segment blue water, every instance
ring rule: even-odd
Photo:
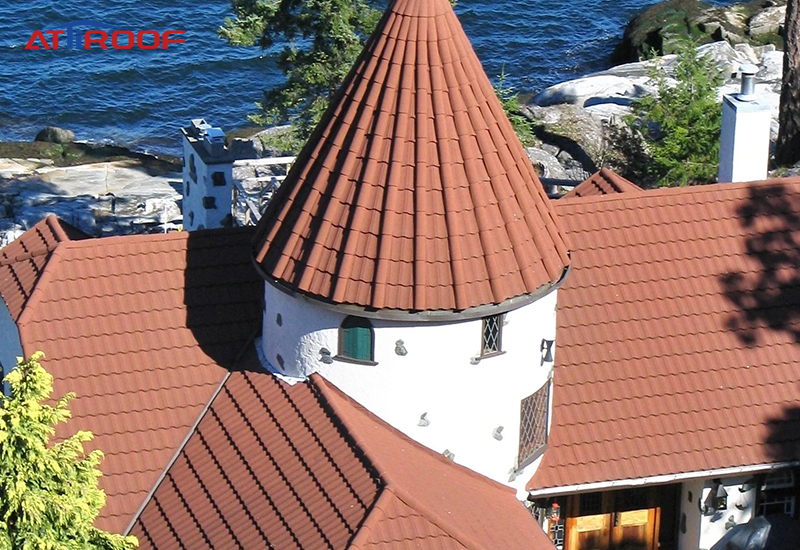
[[[0,0],[0,140],[31,140],[37,131],[49,123],[74,130],[79,139],[114,143],[149,152],[178,154],[180,144],[178,129],[191,118],[202,117],[226,130],[247,126],[246,115],[254,111],[263,89],[279,81],[280,75],[269,55],[258,48],[231,48],[215,32],[230,11],[229,0],[86,0],[82,1],[24,0]],[[531,0],[460,0],[455,9],[490,78],[498,75],[504,65],[509,83],[521,92],[535,92],[552,84],[608,67],[612,51],[630,17],[656,0],[574,0],[570,2]],[[130,29],[186,30],[184,43],[157,50],[100,50],[29,50],[23,49],[33,30],[63,28],[66,23],[87,18]]]

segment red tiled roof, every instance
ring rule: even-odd
[[[612,194],[630,192],[641,192],[642,188],[615,173],[615,172],[607,168],[601,168],[600,170],[578,185],[561,198],[566,199],[577,197],[582,197]]]
[[[56,434],[60,437],[79,429],[92,431],[96,438],[86,447],[104,450],[101,484],[108,498],[95,525],[116,532],[123,531],[226,374],[228,367],[260,327],[260,303],[264,286],[252,266],[250,247],[252,228],[163,235],[147,235],[80,240],[52,239],[44,229],[53,227],[51,218],[24,234],[19,243],[43,242],[38,250],[50,250],[46,265],[37,257],[36,285],[22,285],[32,290],[17,322],[25,355],[40,349],[46,353],[45,365],[54,377],[55,396],[74,391],[78,397],[71,403],[72,420]],[[5,249],[6,255],[18,258],[4,267],[18,273],[31,260],[13,254],[14,243]],[[2,285],[3,298],[12,303],[19,302],[17,291]]]
[[[259,224],[255,244],[255,257],[266,279],[329,303],[408,311],[461,311],[535,293],[560,281],[569,262],[568,250],[545,192],[448,0],[394,0]]]
[[[413,442],[360,407],[315,374],[309,382],[289,386],[268,373],[255,371],[233,372],[130,531],[138,537],[142,549],[198,548],[363,549],[440,549],[553,548],[549,540],[518,501],[512,491],[451,462]],[[252,353],[253,369],[260,368]]]
[[[527,488],[538,491],[578,485],[760,465],[800,459],[800,396],[797,389],[800,369],[800,178],[745,184],[726,184],[659,190],[555,202],[574,247],[572,273],[559,292],[553,423],[548,451]]]
[[[382,541],[403,540],[396,548],[460,548],[459,544],[471,549],[524,548],[554,548],[551,542],[517,498],[514,490],[455,463],[417,443],[384,422],[318,375],[314,375],[314,381],[348,433],[377,469],[394,495],[427,521],[428,525],[422,526],[411,513],[405,515],[401,504],[394,513],[390,507],[381,507],[384,517],[368,518],[365,523],[363,537],[355,539],[353,548],[370,548],[367,541],[382,548],[395,548],[390,545],[377,545]],[[410,534],[415,529],[419,539],[433,537],[438,539],[416,547]],[[386,520],[398,517],[405,518],[402,522],[394,521],[394,526],[385,524]],[[442,530],[451,540],[444,544]]]
[[[77,229],[51,215],[38,223],[13,242],[0,251],[0,294],[8,307],[12,317],[16,322],[37,284],[51,253],[60,242],[89,238]]]

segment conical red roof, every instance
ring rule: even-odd
[[[568,250],[547,196],[448,0],[394,0],[261,221],[255,239],[255,258],[264,276],[286,288],[326,302],[380,310],[431,311],[461,311],[540,293],[562,279],[569,262]]]

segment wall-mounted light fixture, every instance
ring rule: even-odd
[[[427,412],[423,412],[420,418],[417,425],[420,427],[425,427],[429,426],[430,422],[427,418]]]
[[[542,366],[545,362],[549,363],[553,362],[552,348],[555,340],[542,339],[540,347],[541,355],[541,364]]]
[[[703,515],[713,515],[715,512],[727,510],[728,505],[727,500],[728,495],[720,479],[711,480],[714,484],[706,497],[702,502],[698,500],[700,510]]]
[[[553,501],[551,505],[547,507],[547,517],[552,521],[557,523],[560,519],[560,507],[558,503]]]
[[[396,341],[395,353],[399,356],[403,356],[407,355],[407,351],[404,345],[404,340],[400,339]]]
[[[728,505],[727,500],[728,495],[724,487],[721,483],[717,483],[714,493],[714,508],[718,511],[727,510]]]
[[[504,428],[503,426],[498,426],[498,427],[494,429],[492,434],[493,438],[499,441],[501,441],[503,438],[502,432]]]

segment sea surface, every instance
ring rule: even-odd
[[[280,82],[281,76],[269,53],[256,48],[232,48],[217,36],[217,30],[231,10],[229,0],[59,0],[0,0],[0,140],[31,140],[44,125],[56,125],[74,130],[78,139],[112,143],[151,153],[180,154],[179,128],[198,116],[227,130],[244,127],[264,89]],[[519,0],[459,0],[455,9],[490,78],[506,71],[507,83],[522,93],[534,93],[551,85],[611,66],[610,56],[630,18],[656,0],[581,0],[565,1]],[[155,50],[102,50],[96,47],[89,50],[26,50],[24,46],[35,29],[62,29],[68,22],[92,19],[124,29],[185,30],[185,43]]]

